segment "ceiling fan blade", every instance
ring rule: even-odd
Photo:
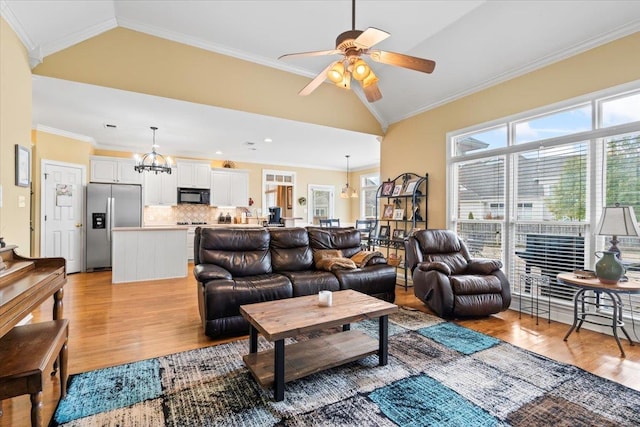
[[[363,49],[367,49],[391,36],[391,34],[387,32],[373,27],[369,27],[356,38],[353,43],[357,47]]]
[[[382,95],[378,87],[377,83],[373,83],[367,86],[363,86],[363,90],[366,97],[369,102],[372,103],[377,101],[381,99]]]
[[[376,50],[366,52],[374,61],[390,65],[392,65],[410,69],[426,73],[430,73],[434,70],[436,63],[431,60],[420,58],[398,53]]]
[[[295,57],[321,56],[325,55],[342,54],[341,50],[337,50],[333,50],[317,51],[303,52],[298,53],[284,54],[277,59],[281,59]]]
[[[327,77],[327,73],[329,69],[333,67],[339,60],[331,63],[322,71],[308,84],[297,94],[303,96],[309,95],[313,91],[322,84]]]

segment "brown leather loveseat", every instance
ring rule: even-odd
[[[416,232],[405,241],[407,265],[412,274],[415,295],[438,315],[445,318],[483,316],[496,313],[508,309],[511,301],[510,284],[501,269],[503,263],[499,260],[480,258],[471,258],[465,243],[451,230],[421,230]]]
[[[248,334],[248,324],[239,313],[239,307],[244,304],[315,294],[322,290],[332,290],[353,289],[392,302],[395,298],[396,270],[381,256],[374,256],[366,260],[366,264],[352,269],[334,269],[330,271],[317,269],[314,260],[314,253],[325,250],[340,250],[344,258],[351,258],[361,251],[359,230],[351,228],[307,228],[197,228],[194,243],[194,274],[198,283],[199,309],[206,336],[213,337]]]

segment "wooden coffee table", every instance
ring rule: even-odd
[[[397,305],[351,290],[332,292],[333,305],[329,307],[319,307],[318,302],[318,295],[313,295],[245,305],[240,306],[240,314],[250,322],[250,353],[242,358],[258,383],[264,387],[274,386],[274,400],[279,401],[284,400],[284,383],[327,369],[360,359],[377,352],[380,366],[386,365],[388,358],[388,315],[398,311]],[[299,342],[286,346],[286,358],[284,339],[305,333],[342,325],[343,331]],[[360,331],[350,330],[350,323],[379,317],[379,336],[377,340]],[[263,352],[257,353],[258,332],[268,340],[274,342],[274,348]]]

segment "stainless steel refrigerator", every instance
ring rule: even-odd
[[[110,268],[112,259],[112,227],[140,227],[142,215],[142,193],[140,185],[91,183],[87,186],[86,195],[86,257],[86,270],[91,271],[98,269]]]

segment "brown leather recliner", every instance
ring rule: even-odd
[[[414,294],[439,316],[447,318],[485,316],[508,309],[511,301],[510,284],[501,269],[502,261],[480,258],[471,258],[465,244],[452,230],[419,230],[405,241],[407,267],[412,271]]]

